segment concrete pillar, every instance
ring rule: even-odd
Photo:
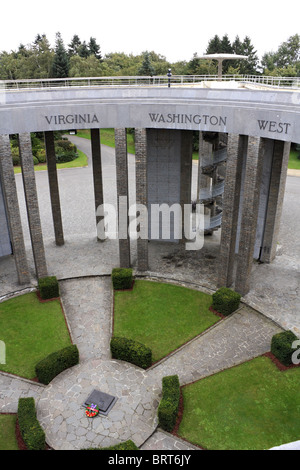
[[[136,204],[141,205],[146,209],[148,208],[147,185],[147,133],[146,129],[135,128],[135,151],[136,173]],[[140,209],[138,216],[140,235],[137,239],[137,270],[144,271],[148,270],[148,212]]]
[[[191,198],[192,176],[192,169],[193,139],[193,135],[192,131],[186,130],[188,131],[182,130],[181,133],[181,167],[180,174],[181,172],[180,187],[180,201],[182,212],[182,237],[181,242],[184,243],[186,242],[184,231],[184,215],[185,211],[184,206],[186,204],[191,204]]]
[[[94,186],[95,208],[96,212],[98,207],[103,205],[104,201],[103,194],[103,182],[102,169],[101,154],[100,129],[91,129],[91,140],[92,160],[93,176]],[[102,216],[96,216],[96,225],[101,221]],[[104,241],[104,239],[102,238],[98,240]]]
[[[277,241],[279,232],[286,181],[291,142],[274,141],[273,152],[273,157],[269,189],[269,194],[266,214],[264,235],[263,240],[260,260],[269,263],[275,258],[276,254]]]
[[[27,208],[27,213],[30,233],[33,253],[37,278],[41,278],[47,276],[47,269],[43,239],[41,225],[37,194],[33,161],[31,141],[30,133],[23,133],[19,135],[19,143],[21,162],[22,173],[26,204]]]
[[[261,154],[263,150],[263,143],[260,138],[254,137],[248,137],[247,158],[245,172],[245,178],[243,192],[243,204],[241,218],[241,227],[239,245],[239,251],[237,257],[237,266],[236,273],[235,290],[242,295],[248,294],[249,288],[250,278],[253,262],[253,257],[258,214],[260,187],[262,171],[263,159]]]
[[[54,135],[53,131],[45,131],[44,134],[46,152],[48,175],[52,213],[54,229],[56,245],[60,246],[64,244],[64,238],[61,211],[59,192],[59,188],[57,175],[56,160],[54,139]]]
[[[211,196],[212,186],[212,178],[210,174],[205,172],[205,168],[213,167],[213,147],[212,143],[204,140],[203,135],[204,133],[200,131],[199,134],[199,149],[198,172],[198,181],[197,202],[204,205],[204,214],[209,221],[212,214],[211,213],[211,208],[212,200]],[[210,234],[210,235],[214,232],[207,227],[205,230],[205,235]]]
[[[244,149],[247,144],[247,137],[233,134],[228,135],[227,157],[225,181],[225,186],[223,198],[223,205],[222,224],[220,248],[220,264],[218,282],[219,287],[229,287],[233,284],[234,274],[235,250],[240,201],[241,186],[242,176],[243,158]]]
[[[10,145],[9,135],[0,135],[0,171],[3,183],[2,188],[6,204],[7,214],[14,257],[18,278],[19,284],[26,284],[30,282],[29,270],[27,261],[21,220],[18,199],[15,179],[11,152]]]
[[[130,240],[128,231],[129,225],[129,220],[128,211],[129,207],[128,196],[128,173],[127,150],[127,143],[126,128],[115,128],[115,141],[116,163],[117,189],[118,213],[118,225],[119,229],[118,233],[119,241],[119,249],[120,267],[126,268],[130,267]]]

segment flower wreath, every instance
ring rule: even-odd
[[[99,408],[98,406],[94,404],[91,404],[87,406],[86,409],[85,414],[86,412],[87,417],[93,418],[94,417],[99,413]]]

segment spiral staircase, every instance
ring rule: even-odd
[[[227,156],[227,134],[208,132],[200,132],[199,139],[199,157],[198,180],[198,198],[197,203],[204,205],[204,235],[212,235],[214,231],[218,230],[221,226],[222,220],[222,205],[225,181],[225,168]]]

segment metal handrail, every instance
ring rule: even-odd
[[[84,77],[37,79],[5,80],[0,80],[0,91],[31,89],[39,89],[79,87],[99,87],[103,86],[108,87],[133,86],[167,86],[169,78],[166,76],[105,76],[101,77]],[[300,77],[279,77],[255,75],[243,75],[235,74],[233,75],[224,75],[220,78],[216,75],[173,75],[171,79],[171,85],[181,86],[196,85],[202,82],[220,81],[225,82],[229,81],[282,88],[300,88]]]

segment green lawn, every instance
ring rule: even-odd
[[[0,414],[0,451],[5,450],[19,450],[15,432],[17,416],[16,414]]]
[[[70,162],[57,164],[57,169],[72,168],[79,167],[83,167],[87,166],[88,162],[87,157],[82,151],[78,150],[77,149],[78,154],[78,158]],[[35,171],[43,171],[47,170],[47,165],[45,164],[39,164],[34,166]],[[17,166],[14,167],[14,172],[17,173],[21,173],[21,167]]]
[[[298,158],[297,158],[300,152],[295,150],[292,150],[290,156],[288,167],[290,169],[296,169],[300,170],[300,159]]]
[[[0,303],[0,331],[1,339],[5,344],[5,364],[0,364],[0,370],[18,375],[32,380],[35,376],[35,366],[37,362],[51,353],[71,344],[69,333],[65,321],[60,304],[59,300],[43,303],[39,302],[36,293],[29,293]]]
[[[208,310],[212,301],[211,296],[204,293],[183,287],[169,284],[148,281],[136,280],[132,291],[115,291],[114,320],[114,335],[136,340],[151,348],[154,362],[162,358],[211,326],[221,319]]]
[[[115,138],[114,129],[100,129],[101,144],[104,145],[115,148]],[[134,139],[132,135],[133,134],[128,133],[127,136],[127,149],[128,153],[133,154],[135,154],[135,146]],[[90,139],[90,130],[84,130],[86,129],[82,130],[77,130],[77,136],[80,137]]]
[[[300,367],[280,372],[268,357],[260,357],[253,360],[206,378],[187,386],[183,387],[184,411],[178,434],[189,441],[209,450],[262,450],[293,441],[299,440],[300,432],[300,390],[299,386],[300,374]]]

